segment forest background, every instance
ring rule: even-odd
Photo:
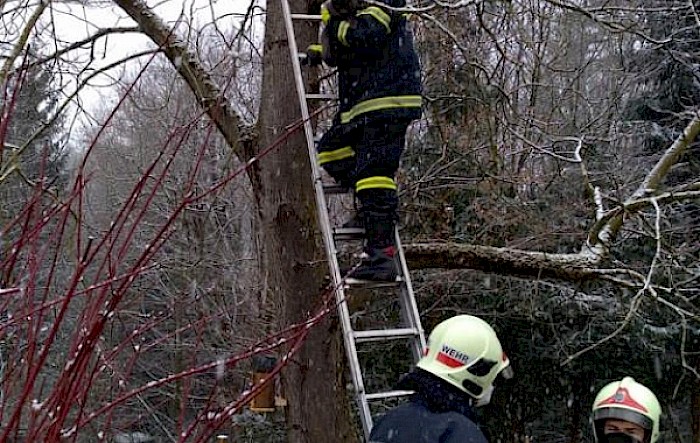
[[[325,276],[328,272],[318,228],[311,177],[279,0],[235,4],[114,1],[0,0],[2,111],[0,123],[0,249],[0,441],[208,441],[222,432],[239,441],[358,441],[344,352]],[[693,0],[571,1],[566,0],[456,1],[418,0],[409,9],[422,64],[425,116],[412,127],[401,171],[401,233],[425,330],[449,316],[463,312],[480,316],[497,327],[517,376],[497,389],[492,404],[480,411],[490,441],[591,442],[588,418],[594,394],[604,383],[629,375],[650,387],[662,401],[662,441],[700,443],[700,335],[698,291],[700,234],[697,221],[700,190],[697,135],[700,130],[700,14]],[[262,386],[249,384],[255,356],[273,356],[279,363],[271,370],[288,406],[262,416],[244,407]],[[401,346],[362,351],[369,377],[389,386],[408,369]],[[358,326],[395,320],[397,306],[391,298],[368,292],[353,299]],[[317,39],[317,24],[298,24],[297,44],[302,48]],[[293,12],[318,13],[317,0],[289,0]],[[304,76],[311,91],[321,86],[317,70],[308,69]],[[352,201],[342,201],[333,211],[352,207]]]

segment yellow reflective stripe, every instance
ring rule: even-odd
[[[359,180],[356,184],[356,191],[358,192],[363,190],[372,189],[384,189],[397,190],[398,188],[396,184],[393,179],[389,177],[376,176]]]
[[[321,44],[312,44],[308,46],[307,50],[321,53],[323,50],[323,48]]]
[[[376,6],[371,6],[367,8],[362,10],[357,13],[357,16],[364,15],[370,15],[382,24],[387,30],[388,34],[391,30],[390,23],[392,18],[385,12],[380,8]]]
[[[324,3],[321,7],[321,17],[323,24],[327,24],[330,19],[331,15],[329,9],[325,5]]]
[[[349,46],[346,40],[348,30],[349,30],[350,25],[348,21],[341,21],[338,28],[338,39],[343,45],[348,46]]]
[[[368,112],[386,109],[421,107],[421,96],[417,95],[410,95],[408,96],[404,96],[382,97],[368,100],[361,102],[354,106],[349,111],[341,113],[341,123],[347,123],[356,117],[360,115]]]
[[[332,151],[318,152],[318,161],[320,165],[331,162],[342,160],[354,156],[355,154],[354,150],[349,146]]]

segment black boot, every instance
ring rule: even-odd
[[[367,252],[367,257],[362,260],[361,264],[346,276],[349,279],[372,281],[389,282],[396,281],[398,274],[396,264],[394,259],[395,251],[395,246],[389,246],[382,249],[369,249]]]
[[[394,258],[396,248],[394,238],[395,223],[393,214],[373,211],[362,211],[364,223],[366,239],[366,256],[358,268],[348,276],[359,280],[382,281],[395,281],[398,274],[396,264]]]

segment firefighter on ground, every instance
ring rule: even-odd
[[[472,408],[489,404],[497,377],[512,378],[512,373],[508,359],[494,330],[489,324],[477,317],[466,315],[457,315],[438,324],[429,336],[427,353],[419,361],[416,368],[400,381],[398,388],[416,391],[407,403],[393,408],[379,419],[371,432],[370,443],[487,443],[486,437],[475,423]]]
[[[626,377],[621,380],[609,383],[599,391],[594,401],[591,418],[596,443],[656,443],[659,436],[659,423],[661,412],[659,401],[652,391],[636,381],[631,377]]]
[[[307,52],[309,64],[317,64],[322,60],[330,66],[338,67],[339,109],[332,126],[323,136],[318,145],[318,162],[339,184],[353,189],[360,206],[356,221],[365,228],[365,257],[361,265],[353,271],[352,277],[365,280],[394,281],[397,274],[394,260],[395,248],[394,229],[397,221],[398,199],[395,177],[410,123],[421,116],[421,89],[419,60],[413,46],[413,36],[407,25],[406,15],[393,8],[406,7],[406,0],[385,0],[368,4],[361,0],[328,0],[321,6],[321,16],[325,25],[322,35],[322,45],[311,45]]]

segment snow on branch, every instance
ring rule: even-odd
[[[138,24],[141,29],[162,51],[177,71],[186,82],[199,102],[204,108],[226,141],[243,162],[252,155],[240,141],[245,128],[242,120],[231,107],[228,103],[222,91],[215,83],[209,74],[190,52],[185,42],[179,39],[145,3],[139,0],[116,0],[115,3],[119,6]]]
[[[602,200],[598,193],[596,222],[590,230],[587,241],[578,253],[553,254],[544,252],[451,243],[425,243],[405,245],[406,256],[412,269],[440,268],[451,269],[472,269],[509,275],[559,279],[575,281],[601,278],[610,279],[611,272],[596,268],[607,255],[607,246],[617,235],[623,223],[625,213],[664,203],[698,198],[700,194],[695,186],[688,186],[677,192],[670,191],[653,195],[672,167],[700,131],[700,117],[696,113],[682,133],[666,151],[646,176],[642,183],[625,202],[616,208],[604,213],[602,209]],[[634,277],[630,281],[627,277],[623,281],[634,287],[644,286],[645,279]],[[620,270],[611,273],[617,275],[612,279],[619,279]]]

